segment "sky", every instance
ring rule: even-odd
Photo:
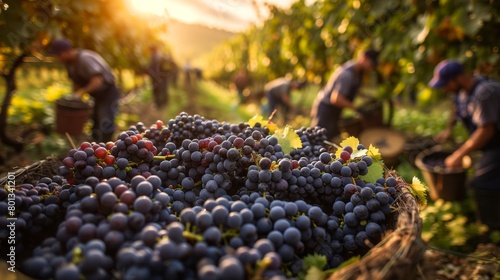
[[[168,19],[170,18],[189,23],[200,23],[212,27],[237,32],[245,30],[253,24],[259,22],[259,16],[253,2],[255,2],[261,14],[260,16],[263,21],[267,16],[267,9],[264,3],[268,3],[287,8],[296,0],[128,0],[132,8],[143,13],[151,13],[162,16]]]

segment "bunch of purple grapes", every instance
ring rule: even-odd
[[[324,130],[317,128],[302,128],[296,131],[305,146],[286,155],[277,138],[259,124],[251,127],[247,124],[229,124],[181,113],[164,126],[161,120],[147,130],[141,122],[119,135],[115,142],[101,143],[83,143],[76,149],[71,150],[60,168],[60,175],[17,186],[15,196],[18,213],[16,224],[19,229],[19,244],[35,244],[32,257],[23,262],[22,271],[32,277],[62,279],[108,279],[112,277],[146,279],[217,279],[228,277],[243,279],[254,277],[280,279],[297,275],[304,266],[301,258],[317,252],[327,258],[325,269],[334,268],[350,257],[364,253],[381,240],[391,217],[391,206],[399,194],[398,182],[394,177],[381,178],[372,183],[363,180],[375,162],[369,155],[353,156],[353,147],[344,147],[337,157],[324,146]],[[0,192],[0,224],[6,224],[8,210],[7,193],[3,188]],[[37,235],[44,231],[51,237],[36,240]],[[1,228],[0,239],[4,240],[9,232]],[[365,146],[359,145],[355,150],[363,150]]]

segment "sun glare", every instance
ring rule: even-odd
[[[147,13],[159,15],[164,15],[166,12],[167,5],[167,1],[163,0],[128,0],[132,9],[142,13]]]

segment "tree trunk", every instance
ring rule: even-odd
[[[6,91],[4,99],[2,105],[0,113],[0,139],[2,143],[13,148],[17,151],[22,151],[24,144],[16,140],[9,137],[7,129],[6,130],[7,125],[8,109],[11,103],[12,98],[17,88],[15,77],[15,73],[18,67],[22,64],[24,59],[29,53],[25,52],[15,59],[11,67],[8,72],[3,74],[2,76],[5,80],[6,84]]]

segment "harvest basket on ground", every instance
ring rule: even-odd
[[[381,242],[372,248],[358,261],[339,269],[329,276],[330,280],[339,279],[412,279],[416,274],[417,266],[422,256],[425,249],[425,245],[421,239],[422,221],[419,215],[418,204],[415,198],[406,187],[401,187],[402,193],[395,202],[395,211],[393,216],[389,223],[391,229]],[[34,163],[26,167],[16,169],[13,173],[17,181],[22,183],[37,180],[43,177],[49,177],[58,174],[58,168],[61,164],[60,160],[50,157]],[[8,180],[8,176],[0,178],[0,185],[5,185]]]
[[[426,246],[421,239],[422,220],[419,216],[418,204],[415,198],[408,189],[402,187],[402,193],[395,202],[395,214],[389,224],[393,229],[385,236],[381,242],[372,248],[358,261],[342,268],[334,272],[329,278],[330,280],[339,279],[406,279],[413,279],[417,274],[417,266],[424,253]]]

